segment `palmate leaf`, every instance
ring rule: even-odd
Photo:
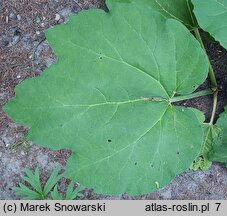
[[[18,195],[23,196],[23,199],[28,200],[37,200],[42,198],[41,194],[38,194],[40,193],[34,191],[34,190],[29,189],[28,187],[21,183],[19,183],[19,187],[14,187],[12,190]]]
[[[79,185],[75,188],[77,189],[74,189],[74,184],[76,183],[72,182],[71,182],[68,187],[66,193],[65,200],[72,200],[76,198],[77,196],[81,196],[81,195],[80,191],[84,188],[83,187]]]
[[[194,12],[199,24],[202,29],[208,32],[218,41],[219,41],[222,46],[227,49],[227,0],[191,0],[194,5]]]
[[[222,162],[226,164],[227,167],[227,111],[227,107],[225,107],[225,111],[221,114],[216,124],[221,130],[221,131],[216,142],[214,142],[213,146],[213,150],[210,154],[209,156],[210,160],[215,161]]]
[[[40,171],[38,167],[35,170],[34,175],[32,171],[26,168],[25,171],[25,172],[27,176],[23,176],[22,179],[23,179],[29,183],[40,195],[43,193],[42,186],[40,180]]]
[[[59,193],[58,188],[58,187],[56,184],[54,188],[52,192],[51,190],[51,199],[54,200],[63,200],[63,196]]]
[[[183,23],[191,30],[195,27],[197,27],[197,22],[192,11],[193,7],[191,3],[191,0],[106,0],[107,3],[116,2],[123,3],[127,3],[136,2],[145,4],[145,5],[150,7],[154,10],[162,14],[164,17],[169,18],[177,19],[179,21]]]
[[[58,188],[58,187],[56,184],[53,190],[52,192],[51,190],[51,199],[54,200],[74,200],[76,197],[81,196],[80,191],[84,188],[80,186],[75,187],[77,188],[75,190],[74,188],[74,184],[76,183],[72,182],[68,185],[65,195],[66,196],[63,196],[59,193]]]
[[[150,8],[138,3],[126,4],[115,4],[111,5],[110,14],[98,9],[83,11],[76,16],[72,16],[68,24],[55,27],[46,32],[47,38],[58,57],[58,62],[47,70],[39,77],[25,81],[16,88],[16,96],[3,108],[16,122],[30,127],[28,139],[43,146],[55,149],[67,148],[74,151],[67,165],[66,175],[74,181],[78,181],[86,187],[94,188],[98,193],[111,194],[118,194],[126,192],[130,194],[143,194],[156,189],[156,183],[163,187],[177,174],[187,169],[198,154],[203,140],[203,131],[201,125],[193,111],[186,108],[173,106],[169,101],[175,94],[188,94],[194,91],[207,77],[208,65],[207,57],[199,44],[184,25],[173,19],[166,19],[158,13],[154,13]]]
[[[55,191],[51,192],[51,191],[53,187],[57,184],[58,181],[62,178],[63,174],[59,174],[60,168],[60,166],[54,169],[47,181],[44,187],[44,190],[41,184],[40,173],[40,171],[38,167],[35,169],[34,175],[33,172],[29,169],[27,168],[24,170],[26,174],[26,176],[22,176],[22,179],[26,181],[26,182],[30,184],[31,189],[25,185],[21,183],[20,182],[19,187],[14,187],[13,190],[17,195],[19,195],[23,196],[23,199],[33,200],[42,199],[47,199],[48,193],[49,195],[50,191],[52,195],[53,192],[55,196],[56,195]]]
[[[46,196],[52,189],[56,184],[63,176],[63,174],[59,174],[59,172],[61,168],[60,166],[59,166],[55,168],[48,179],[44,187],[43,192],[44,196]]]

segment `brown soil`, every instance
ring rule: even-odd
[[[33,169],[38,166],[43,170],[42,181],[44,181],[49,175],[53,168],[60,164],[64,167],[70,152],[65,150],[55,151],[40,147],[32,143],[21,144],[16,148],[14,144],[23,141],[23,138],[26,133],[26,129],[16,124],[8,118],[2,110],[2,106],[11,98],[14,96],[14,87],[26,78],[40,75],[41,72],[55,61],[55,57],[45,38],[43,31],[49,27],[61,23],[66,22],[70,14],[76,13],[83,9],[103,7],[103,2],[100,0],[0,0],[0,199],[19,199],[11,190],[12,187],[17,185],[25,167]],[[171,184],[164,188],[153,193],[147,195],[136,197],[129,197],[125,194],[116,197],[99,195],[88,189],[84,191],[85,199],[227,199],[227,170],[223,164],[214,163],[210,169],[206,172],[198,171],[194,172],[188,171],[176,177]],[[219,87],[219,100],[217,112],[217,117],[227,102],[227,52],[216,43],[212,43],[207,41],[206,44],[211,61],[217,76]],[[183,105],[196,107],[203,111],[208,119],[211,115],[212,97],[208,96],[194,100],[185,101]],[[68,182],[67,180],[63,180],[60,186],[64,189]],[[60,20],[56,21],[56,14],[60,14]],[[201,88],[205,88],[209,83],[208,80]]]

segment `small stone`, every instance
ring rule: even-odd
[[[16,16],[12,11],[9,15],[10,20],[11,19],[15,19],[16,17]]]
[[[22,77],[19,75],[17,75],[17,78],[20,79]]]
[[[43,23],[39,24],[42,26],[40,27],[45,27],[45,24]]]
[[[8,24],[9,20],[9,16],[7,15],[5,18],[6,23]]]
[[[20,21],[21,19],[21,17],[18,13],[17,18],[17,20]]]
[[[59,14],[55,14],[55,21],[59,21],[61,17],[60,16]]]
[[[38,16],[36,19],[36,23],[40,23],[41,21],[41,20]]]
[[[36,34],[39,35],[42,33],[40,31],[36,31]]]

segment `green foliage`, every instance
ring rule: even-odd
[[[218,142],[217,141],[219,140],[220,132],[220,128],[216,126],[208,124],[203,124],[204,132],[204,141],[202,145],[201,150],[199,155],[194,162],[191,167],[192,170],[198,170],[196,169],[206,170],[211,166],[212,162],[210,155],[213,150],[213,144]]]
[[[227,107],[225,107],[225,111],[221,114],[216,124],[217,124],[218,127],[220,127],[221,131],[216,142],[213,142],[213,150],[210,154],[209,156],[211,161],[216,161],[225,163],[227,167],[227,111]]]
[[[81,186],[77,186],[75,190],[74,187],[74,182],[71,182],[68,187],[66,193],[64,197],[63,195],[59,193],[57,184],[56,186],[55,186],[53,191],[51,193],[51,199],[54,200],[73,200],[77,197],[80,197],[81,195],[79,191],[81,191],[82,187]]]
[[[49,68],[39,77],[25,81],[16,88],[16,96],[3,108],[17,123],[30,127],[27,139],[43,146],[55,149],[67,148],[73,151],[72,155],[67,164],[66,176],[74,181],[77,180],[87,187],[94,188],[96,192],[106,194],[118,194],[126,192],[130,195],[147,193],[167,184],[179,173],[189,168],[206,170],[211,165],[211,161],[216,160],[226,162],[226,145],[224,133],[227,129],[225,123],[226,113],[222,115],[215,127],[212,120],[209,124],[204,123],[205,117],[199,110],[177,106],[173,102],[203,95],[202,93],[192,93],[204,82],[208,73],[209,63],[200,39],[196,21],[192,12],[192,6],[190,0],[171,0],[167,1],[159,0],[108,0],[109,14],[97,9],[82,12],[72,17],[68,23],[48,30],[46,36],[58,58],[58,62]],[[56,184],[61,177],[58,170],[54,171],[43,188],[39,182],[39,169],[33,173],[27,170],[24,180],[30,183],[32,190],[22,184],[16,189],[18,194],[25,196],[30,199],[43,199],[50,195],[54,199],[74,199],[79,190],[73,190],[73,183],[69,185],[65,197],[59,192]],[[199,43],[184,25],[196,31]],[[216,81],[210,66],[209,74],[212,82]],[[223,137],[224,142],[220,142],[221,133]]]
[[[201,28],[210,33],[216,40],[220,42],[221,45],[227,49],[227,0],[191,0],[194,5],[194,12],[197,19]]]
[[[203,139],[203,130],[193,111],[186,108],[173,106],[170,102],[177,93],[183,95],[192,93],[207,78],[208,64],[207,57],[199,44],[185,27],[178,21],[165,18],[144,5],[143,4],[114,4],[109,14],[99,10],[84,11],[78,15],[72,17],[68,24],[51,29],[46,32],[47,38],[59,58],[58,63],[50,68],[41,76],[24,82],[16,88],[16,97],[3,108],[17,122],[31,127],[28,136],[29,140],[54,149],[69,148],[74,152],[67,165],[66,175],[73,180],[77,180],[86,186],[94,188],[98,193],[113,194],[118,194],[126,192],[130,194],[138,194],[147,193],[157,188],[155,182],[159,182],[161,188],[170,182],[175,175],[187,169],[198,153]]]
[[[190,0],[105,0],[111,9],[111,2],[128,3],[133,2],[145,4],[145,5],[150,7],[151,9],[160,13],[165,17],[168,18],[172,18],[177,20],[183,23],[191,30],[195,27],[197,27],[197,23],[196,20],[192,11],[192,5]]]
[[[26,186],[25,184],[21,183],[19,183],[19,187],[14,187],[13,190],[16,194],[21,196],[24,198],[22,199],[31,200],[39,200],[50,199],[48,198],[55,200],[61,200],[63,199],[68,200],[72,200],[76,198],[79,194],[80,187],[77,187],[74,191],[74,184],[75,183],[71,182],[67,189],[65,197],[60,194],[57,188],[57,184],[59,180],[63,177],[63,174],[59,174],[60,168],[60,167],[55,168],[51,174],[49,178],[43,187],[41,183],[40,176],[40,171],[38,167],[37,166],[34,173],[29,169],[25,169],[25,174],[27,175],[22,177],[22,179],[26,182]],[[28,184],[30,185],[28,187],[27,184]]]

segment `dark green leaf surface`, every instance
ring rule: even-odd
[[[175,107],[167,101],[176,94],[188,94],[194,91],[207,77],[208,63],[206,56],[198,43],[185,26],[173,19],[167,20],[147,7],[141,4],[112,4],[110,13],[106,13],[101,10],[84,11],[72,17],[68,24],[55,27],[47,31],[46,36],[58,57],[58,62],[44,72],[42,76],[25,81],[16,88],[16,96],[3,108],[16,122],[30,127],[28,139],[43,146],[55,149],[68,148],[74,151],[68,163],[66,173],[72,180],[80,182],[84,186],[94,188],[98,193],[111,194],[118,194],[126,192],[130,194],[144,194],[156,189],[156,182],[162,187],[169,183],[175,175],[187,169],[198,154],[203,140],[203,131],[200,123],[192,110],[181,107]]]
[[[197,26],[197,24],[196,20],[192,11],[193,9],[191,2],[191,0],[107,0],[107,5],[108,3],[110,10],[111,8],[111,3],[113,2],[126,3],[135,2],[143,4],[150,7],[154,10],[160,13],[165,17],[168,18],[172,18],[177,20],[183,23],[190,29],[192,29]]]
[[[210,33],[216,40],[220,42],[221,45],[227,49],[227,0],[191,0],[194,5],[194,12],[201,28]]]
[[[221,134],[219,134],[219,136],[216,142],[214,142],[213,146],[213,150],[210,155],[210,160],[221,162],[225,162],[227,167],[227,112],[227,107],[225,107],[225,111],[221,114],[216,124],[221,130]]]

